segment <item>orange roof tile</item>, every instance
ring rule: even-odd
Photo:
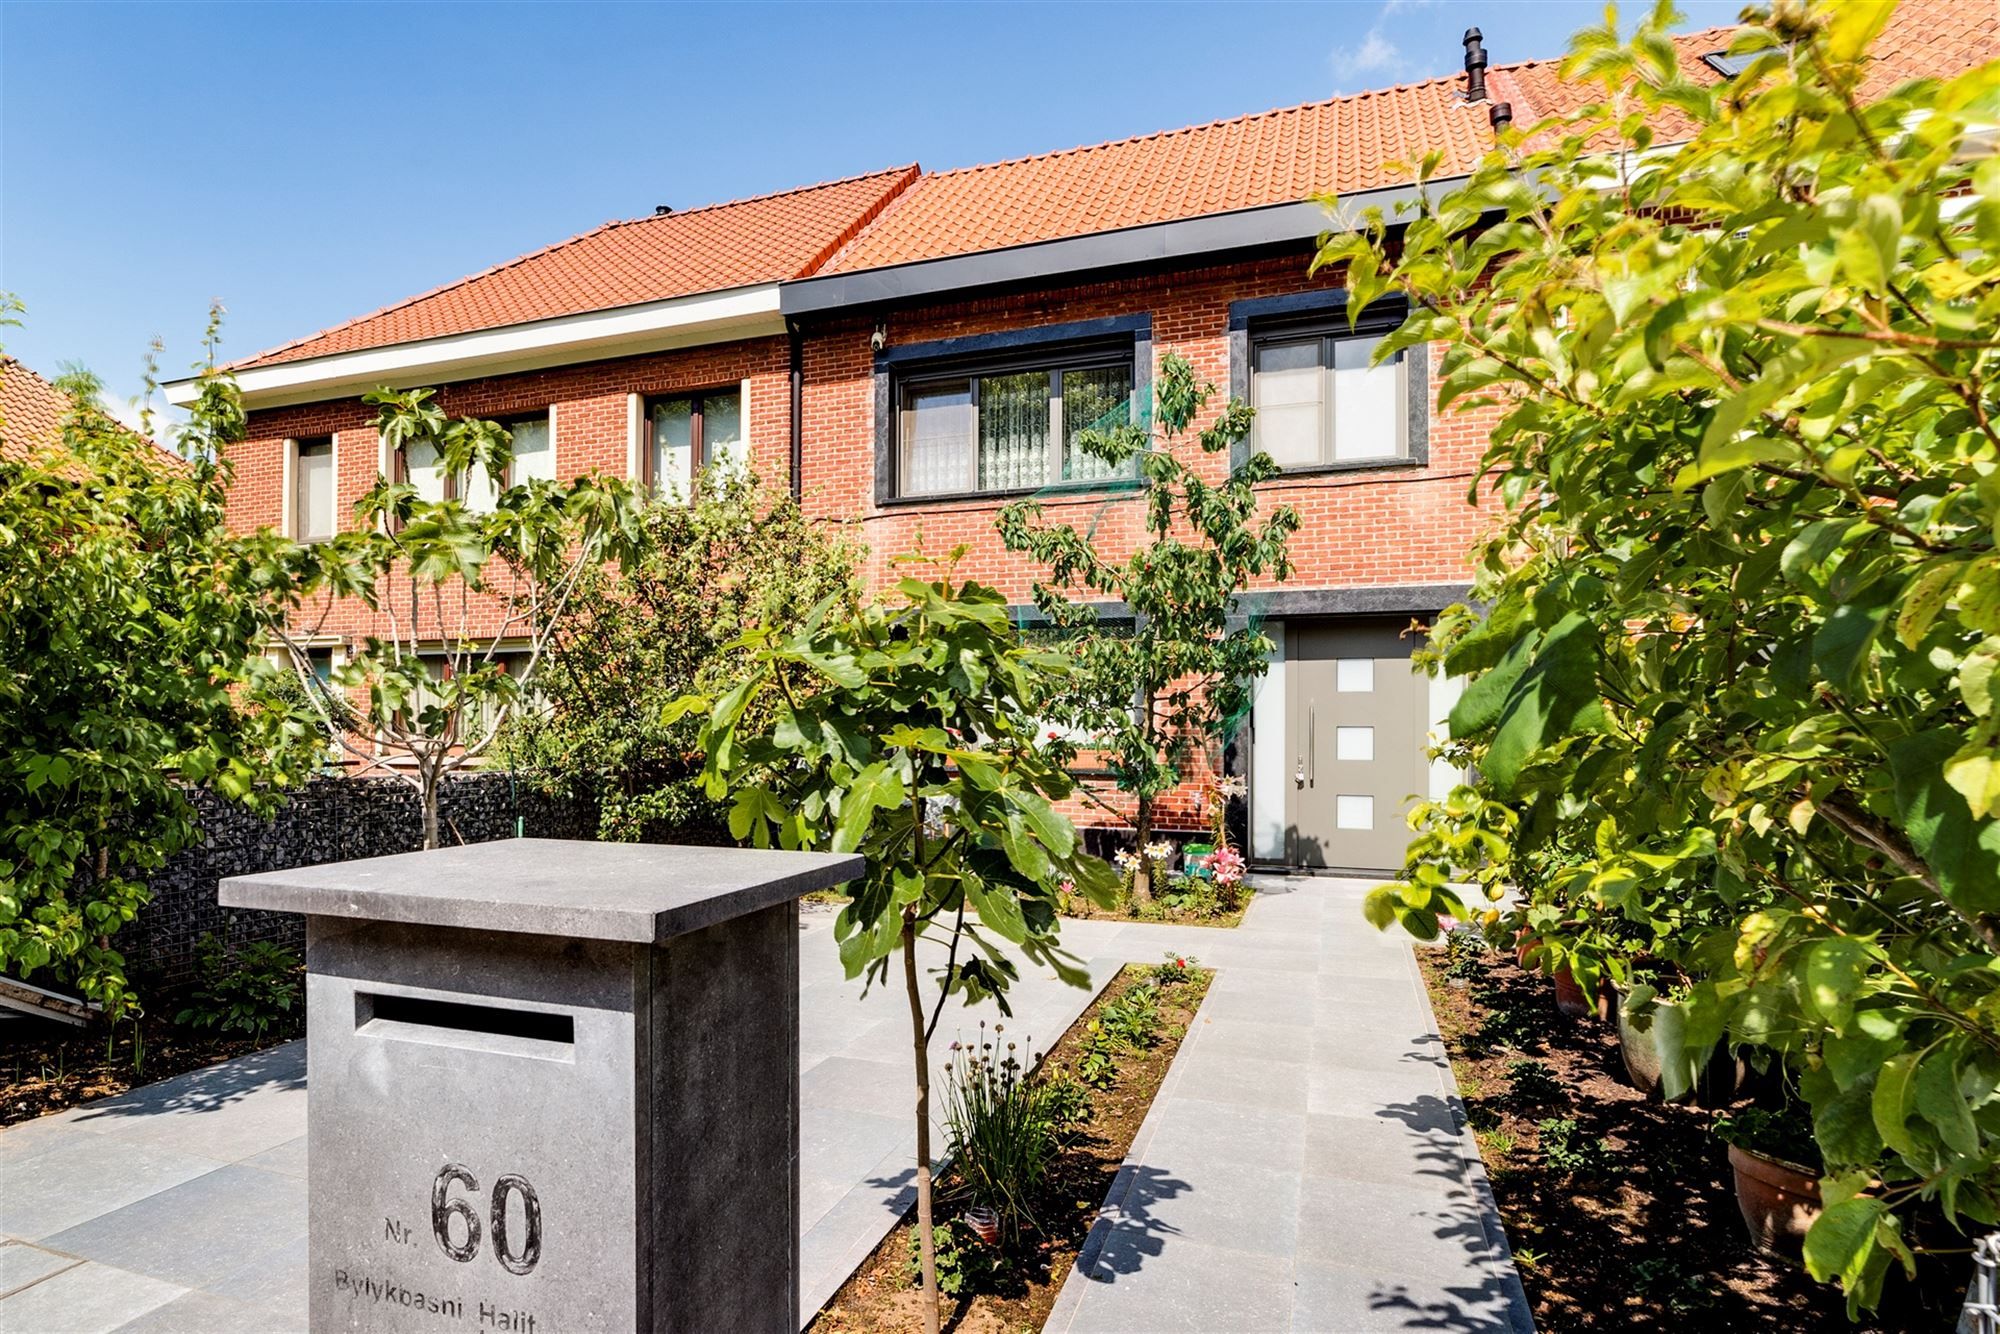
[[[12,356],[0,356],[0,459],[26,463],[39,454],[60,453],[63,449],[63,425],[73,410],[72,399],[64,391]],[[175,467],[187,466],[180,456],[164,449],[137,432],[120,427],[135,447],[158,452],[159,458]],[[66,463],[61,470],[81,477],[81,467]]]
[[[0,357],[0,459],[26,461],[34,455],[60,446],[63,421],[72,408],[69,397],[13,357]]]
[[[915,164],[849,179],[673,213],[617,221],[297,341],[233,363],[239,369],[446,336],[797,277],[813,271],[879,213],[883,206],[919,174]]]
[[[1443,175],[1467,173],[1492,146],[1488,103],[1467,103],[1462,73],[1446,77],[1108,143],[925,175],[826,265],[822,272],[846,272],[964,254],[1258,206],[1299,202],[1326,190],[1347,194],[1405,182],[1408,175],[1392,166],[1437,150]],[[1872,51],[1876,63],[1863,92],[1873,96],[1911,77],[1952,74],[2000,56],[2000,8],[1991,0],[1905,0]],[[1488,72],[1489,97],[1511,102],[1516,125],[1574,111],[1596,100],[1594,87],[1562,81],[1559,58],[1491,66]],[[1700,57],[1727,48],[1735,28],[1714,28],[1675,37],[1684,74],[1707,83],[1720,78]],[[1687,126],[1661,125],[1667,143]]]

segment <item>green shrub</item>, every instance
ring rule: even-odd
[[[1198,970],[1198,960],[1192,956],[1167,951],[1162,962],[1151,966],[1149,973],[1152,983],[1157,986],[1177,985],[1193,979]]]
[[[961,1221],[954,1219],[933,1226],[936,1266],[939,1290],[947,1296],[958,1296],[977,1289],[992,1275],[994,1267],[994,1250],[980,1242]],[[908,1276],[912,1286],[921,1282],[920,1232],[913,1228],[908,1235]]]
[[[1726,1143],[1815,1172],[1820,1170],[1822,1161],[1810,1114],[1803,1103],[1794,1101],[1781,1108],[1750,1107],[1723,1115],[1714,1124],[1714,1133]]]
[[[294,1028],[300,998],[302,966],[296,955],[268,942],[250,942],[233,956],[216,936],[204,933],[197,945],[197,968],[201,979],[190,995],[188,1005],[179,1012],[175,1022],[191,1028],[225,1033],[240,1032],[260,1039],[274,1028],[281,1032]]]
[[[1523,1106],[1540,1106],[1555,1101],[1562,1093],[1562,1084],[1544,1063],[1530,1058],[1512,1059],[1505,1069],[1510,1082],[1506,1098],[1511,1104]]]
[[[1545,1163],[1552,1172],[1565,1176],[1594,1175],[1608,1165],[1609,1147],[1605,1140],[1585,1141],[1580,1138],[1580,1127],[1573,1118],[1547,1118],[1538,1124],[1539,1143]]]
[[[946,1063],[942,1101],[949,1147],[957,1173],[973,1203],[996,1209],[1008,1234],[1017,1233],[1021,1221],[1032,1221],[1030,1204],[1057,1152],[1056,1127],[1043,1086],[1026,1073],[1033,1056],[1016,1057],[1014,1042],[1002,1043],[1003,1028],[995,1027],[993,1039],[987,1039],[983,1023],[977,1045],[953,1044],[951,1059]]]

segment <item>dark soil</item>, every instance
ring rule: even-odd
[[[1173,906],[1158,897],[1148,904],[1129,899],[1112,908],[1104,909],[1096,908],[1080,896],[1071,899],[1062,914],[1066,917],[1080,919],[1125,920],[1217,928],[1232,928],[1240,925],[1255,891],[1246,885],[1240,890],[1234,907],[1210,912],[1202,912]]]
[[[99,1024],[82,1030],[35,1022],[8,1022],[0,1032],[0,1102],[0,1126],[26,1121],[90,1101],[122,1094],[133,1088],[278,1044],[300,1035],[295,1030],[271,1031],[261,1038],[193,1030],[175,1025],[164,1017],[147,1016],[136,1023],[140,1040],[135,1058],[135,1024],[120,1022],[107,1051],[107,1030]]]
[[[1838,1289],[1814,1282],[1802,1267],[1764,1257],[1750,1247],[1737,1209],[1725,1145],[1710,1132],[1717,1112],[1652,1100],[1626,1082],[1614,1023],[1561,1017],[1548,978],[1522,971],[1509,956],[1485,953],[1478,975],[1456,984],[1446,975],[1444,950],[1419,950],[1421,966],[1539,1330],[1550,1331],[1745,1331],[1950,1330],[1971,1268],[1965,1256],[1927,1258],[1914,1285],[1893,1274],[1881,1313],[1850,1325]],[[1557,1118],[1576,1122],[1568,1143],[1582,1148],[1585,1164],[1567,1173],[1550,1166],[1542,1125]],[[1553,1086],[1508,1067],[1527,1058],[1553,1076]],[[1534,1082],[1546,1084],[1542,1096],[1526,1095]]]
[[[999,1255],[995,1275],[969,1296],[945,1297],[942,1321],[946,1334],[1004,1334],[1041,1328],[1213,976],[1190,961],[1188,981],[1161,986],[1159,1035],[1154,1046],[1121,1051],[1111,1087],[1090,1090],[1090,1115],[1054,1165],[1034,1210],[1036,1223]],[[808,1325],[808,1334],[895,1334],[923,1329],[921,1297],[910,1275],[909,1255],[914,1228],[914,1209],[887,1237]],[[1046,1076],[1074,1075],[1085,1035],[1104,1006],[1149,978],[1152,967],[1132,964],[1121,972],[1053,1047],[1041,1068]],[[936,1217],[940,1223],[958,1211],[949,1170],[939,1184]]]

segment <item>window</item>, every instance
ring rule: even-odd
[[[980,369],[908,376],[901,382],[897,428],[896,493],[904,497],[1029,490],[1063,482],[1087,482],[1132,475],[1134,463],[1113,468],[1081,448],[1077,439],[1085,429],[1105,430],[1132,421],[1134,390],[1133,356],[1129,349],[994,364]]]
[[[556,481],[556,469],[551,413],[542,413],[512,420],[504,423],[512,434],[513,458],[508,481],[511,485],[532,480]]]
[[[1347,334],[1344,323],[1340,332],[1309,329],[1274,331],[1256,337],[1252,350],[1253,447],[1266,453],[1283,468],[1302,468],[1408,457],[1408,391],[1404,355],[1400,351],[1379,365],[1371,362],[1382,333]]]
[[[693,482],[703,468],[720,463],[747,465],[747,449],[743,427],[742,396],[740,387],[651,400],[646,405],[642,482],[664,498],[683,500],[691,493]]]
[[[330,437],[294,441],[291,531],[299,541],[318,541],[332,538],[336,529],[336,487],[334,445]]]

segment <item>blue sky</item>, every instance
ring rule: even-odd
[[[30,4],[0,1],[0,286],[28,303],[26,327],[0,332],[8,350],[47,374],[72,361],[93,368],[119,397],[137,394],[147,340],[160,335],[169,376],[194,361],[209,300],[227,305],[224,356],[239,356],[291,339],[617,217],[724,200],[919,160],[929,169],[963,165],[1175,127],[1457,70],[1463,29],[1480,25],[1494,62],[1560,54],[1571,31],[1602,19],[1599,0],[1376,0],[1313,4],[812,5]],[[1679,0],[1691,28],[1734,21],[1738,0]]]

